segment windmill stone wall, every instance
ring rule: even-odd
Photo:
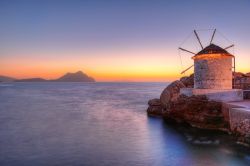
[[[194,88],[199,89],[232,89],[232,57],[212,58],[210,58],[214,56],[210,54],[210,57],[199,59],[195,59],[194,62]]]

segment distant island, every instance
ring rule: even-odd
[[[89,76],[81,71],[77,71],[79,72],[71,73],[66,73],[66,74],[62,76],[57,79],[48,80],[41,78],[36,78],[18,79],[6,76],[0,76],[0,82],[95,82],[95,79]]]

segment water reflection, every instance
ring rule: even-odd
[[[69,83],[17,83],[10,86],[0,86],[0,165],[245,165],[249,164],[249,152],[234,147],[230,144],[224,143],[228,138],[224,139],[224,135],[217,137],[200,135],[194,134],[200,132],[195,132],[189,129],[168,126],[162,119],[147,117],[145,112],[147,105],[147,100],[151,98],[158,97],[161,91],[167,85],[164,83],[101,83],[91,84]],[[210,139],[215,140],[219,139],[219,143],[213,144],[209,143]],[[207,143],[201,145],[202,141]]]

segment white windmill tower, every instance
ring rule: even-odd
[[[194,61],[193,65],[188,68],[181,73],[183,73],[190,69],[194,66],[194,88],[185,88],[181,89],[181,93],[188,96],[195,95],[206,95],[210,99],[222,101],[239,101],[243,99],[243,94],[242,90],[238,89],[233,89],[233,74],[235,71],[235,57],[226,50],[232,47],[235,45],[231,45],[225,48],[222,48],[212,43],[217,29],[214,29],[210,42],[208,46],[204,47],[203,46],[196,30],[193,31],[201,47],[201,49],[198,53],[194,53],[186,49],[180,47],[179,49],[186,52],[193,54],[192,58]]]

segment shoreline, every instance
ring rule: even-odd
[[[180,93],[182,88],[193,88],[194,84],[194,78],[193,74],[188,77],[183,77],[179,80],[173,82],[166,87],[162,92],[159,99],[157,98],[148,101],[149,108],[148,106],[147,112],[149,116],[153,116],[162,117],[163,119],[171,124],[178,124],[183,125],[187,124],[192,127],[195,128],[208,131],[220,131],[225,132],[229,135],[232,135],[235,139],[237,144],[241,144],[247,147],[250,147],[250,96],[248,93],[244,95],[244,100],[236,102],[229,102],[214,100],[209,99],[206,95],[193,95],[187,96]],[[246,87],[250,87],[250,82],[248,82],[248,86],[246,86],[246,82],[242,85],[242,81],[238,81],[238,87]],[[250,89],[243,89],[249,93]],[[244,76],[242,79],[246,80]],[[240,77],[236,78],[239,80]]]

